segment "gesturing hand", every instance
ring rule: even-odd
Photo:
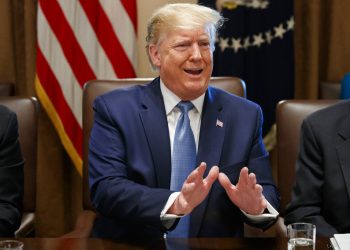
[[[202,162],[195,170],[190,173],[182,187],[181,192],[167,212],[167,213],[180,215],[189,213],[205,199],[209,192],[213,183],[217,179],[219,174],[219,170],[217,166],[213,166],[210,170],[206,178],[202,179],[206,168],[206,163]]]
[[[267,206],[267,202],[265,198],[262,193],[263,187],[256,183],[256,176],[252,173],[248,174],[248,168],[244,166],[241,170],[238,182],[235,186],[232,184],[229,179],[224,173],[220,173],[218,178],[220,183],[225,190],[228,196],[233,203],[239,208],[245,212],[252,215],[257,215],[262,213]]]

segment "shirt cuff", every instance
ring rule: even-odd
[[[276,219],[279,214],[275,208],[267,201],[267,209],[269,213],[265,213],[258,215],[252,215],[248,214],[242,210],[241,210],[244,215],[250,220],[253,222],[261,222],[273,219]]]
[[[183,217],[184,215],[167,214],[166,212],[167,212],[178,196],[179,196],[180,192],[173,192],[169,197],[162,211],[161,210],[160,218],[164,227],[168,229],[175,223],[176,219]]]

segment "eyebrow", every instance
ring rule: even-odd
[[[188,41],[192,41],[192,39],[190,37],[186,36],[181,36],[179,37],[174,39],[173,42],[175,43]],[[210,41],[210,37],[208,36],[200,36],[202,37],[198,37],[197,41]]]

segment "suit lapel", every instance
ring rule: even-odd
[[[169,189],[170,185],[171,167],[170,141],[169,136],[168,127],[163,98],[160,89],[160,82],[158,77],[155,80],[145,87],[146,89],[143,100],[141,100],[143,109],[139,112],[148,142],[155,168],[155,172],[157,181],[157,186],[161,188],[165,188]]]
[[[207,162],[207,168],[204,176],[206,176],[213,165],[219,165],[222,148],[225,132],[225,126],[226,122],[224,114],[224,109],[222,105],[216,96],[216,92],[214,88],[209,87],[205,97],[203,108],[199,141],[197,157],[197,166],[202,162]],[[207,198],[192,212],[191,217],[191,221],[190,236],[197,236],[200,227],[210,194],[209,194]]]
[[[342,124],[340,129],[338,133],[342,140],[342,142],[337,148],[337,152],[340,164],[343,174],[349,198],[350,200],[350,115],[348,115],[345,120]]]

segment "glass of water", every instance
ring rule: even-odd
[[[288,246],[288,250],[315,250],[316,233],[316,229],[315,225],[308,223],[294,223],[287,226]]]

